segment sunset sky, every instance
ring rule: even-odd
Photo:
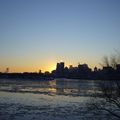
[[[120,51],[120,0],[0,0],[0,72],[4,72],[7,67],[9,67],[11,72],[23,72],[27,71],[36,72],[40,69],[43,71],[50,71],[55,68],[56,63],[61,61],[61,60],[65,62],[67,66],[71,64],[75,66],[79,63],[87,63],[90,67],[97,66],[99,67],[99,63],[100,63],[104,55],[109,55],[113,54],[115,50]]]

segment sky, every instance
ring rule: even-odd
[[[86,63],[92,68],[99,65],[103,56],[113,54],[115,50],[120,51],[120,0],[0,0],[0,71],[3,73],[8,66],[11,72],[36,72],[40,69],[43,71],[50,71],[54,69],[57,62],[64,61],[66,66],[72,65],[77,66],[79,62],[80,64]]]

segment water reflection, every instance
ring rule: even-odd
[[[54,79],[56,80],[48,81],[28,81],[18,80],[20,81],[15,80],[11,82],[9,81],[11,80],[0,80],[0,91],[4,91],[17,92],[28,92],[39,93],[55,95],[78,95],[76,96],[81,95],[88,96],[92,94],[94,90],[98,88],[97,83],[97,82],[90,80],[81,80],[65,79]]]
[[[60,80],[56,80],[56,94],[72,95],[82,95],[87,96],[91,94],[92,94],[95,89],[95,87],[93,83],[95,81],[90,81],[84,80],[86,81],[82,80],[78,80],[64,79],[65,80],[58,79]]]
[[[89,96],[96,90],[100,90],[99,89],[98,83],[102,81],[82,80],[62,79],[57,79],[50,81],[32,81],[26,80],[28,81],[22,80],[14,80],[3,79],[5,80],[0,80],[0,120],[6,119],[5,120],[11,119],[18,120],[27,120],[25,119],[34,120],[45,119],[54,120],[58,119],[59,120],[71,120],[75,119],[76,120],[91,119],[95,120],[99,118],[98,117],[102,120],[106,120],[108,114],[100,112],[99,116],[97,116],[96,117],[94,113],[89,113],[87,109],[86,104],[90,98]],[[7,92],[2,92],[4,91],[9,91]],[[26,94],[21,94],[24,93]]]

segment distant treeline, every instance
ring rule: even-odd
[[[49,80],[53,79],[51,74],[37,73],[30,73],[26,72],[24,73],[0,73],[0,78],[3,79],[13,79],[20,80],[18,79],[31,80]]]

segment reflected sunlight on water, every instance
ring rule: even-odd
[[[76,95],[81,96],[79,95],[90,96],[92,93],[93,95],[94,90],[97,90],[98,89],[97,82],[90,80],[92,81],[86,80],[80,80],[64,79],[54,79],[56,80],[48,81],[26,81],[20,80],[16,81],[10,82],[12,80],[6,80],[0,81],[0,91],[18,92],[30,92],[39,93],[48,94],[46,93],[53,95],[53,94],[60,95],[60,94],[63,95]]]
[[[86,103],[90,100],[90,96],[96,91],[93,90],[98,90],[98,92],[100,92],[98,88],[99,88],[98,85],[99,81],[82,80],[62,79],[57,79],[50,81],[39,81],[11,80],[3,79],[5,80],[0,80],[0,120],[27,120],[25,119],[33,120],[40,120],[38,119],[45,120],[69,120],[74,120],[72,119],[79,120],[85,120],[92,119],[94,120],[99,119],[91,114],[93,113],[88,113],[87,110]],[[106,118],[104,114],[103,113],[100,117],[102,120]]]

